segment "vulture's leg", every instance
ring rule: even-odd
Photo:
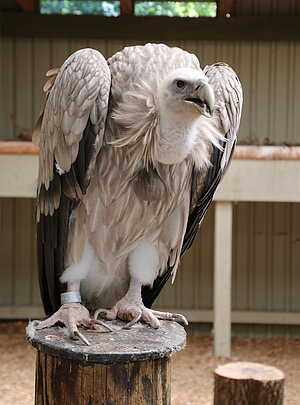
[[[113,330],[103,322],[90,318],[89,311],[79,302],[66,302],[61,305],[58,311],[44,321],[41,321],[37,324],[36,329],[41,329],[53,326],[58,322],[63,323],[69,331],[70,335],[73,339],[81,339],[84,344],[89,345],[88,341],[83,334],[78,331],[78,326],[83,326],[90,329],[97,329],[97,325],[100,325],[111,331]],[[73,281],[67,283],[67,293],[73,293],[74,298],[77,294],[80,296],[79,290],[80,286],[80,281]],[[72,301],[72,294],[69,294],[69,300]]]
[[[159,319],[165,319],[172,320],[177,319],[182,321],[187,325],[187,320],[181,315],[154,311],[145,307],[142,301],[141,291],[142,285],[152,284],[157,275],[159,267],[159,255],[157,250],[157,246],[150,242],[144,241],[131,252],[128,259],[129,266],[130,282],[128,290],[125,296],[116,303],[113,308],[108,310],[104,309],[99,309],[95,312],[94,317],[96,320],[99,314],[109,320],[112,320],[117,318],[130,322],[123,328],[129,328],[133,325],[141,320],[144,321],[154,328],[160,328],[160,323]]]
[[[125,296],[116,303],[113,308],[107,310],[101,308],[95,311],[94,318],[97,319],[99,315],[109,320],[112,320],[118,318],[129,322],[122,328],[129,329],[133,325],[141,320],[144,321],[154,328],[160,328],[160,323],[159,319],[172,320],[178,320],[187,325],[188,323],[186,319],[183,315],[157,311],[145,307],[142,301],[141,294],[141,289],[142,285],[141,282],[135,279],[131,279],[129,288]]]

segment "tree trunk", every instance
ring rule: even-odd
[[[171,377],[170,356],[177,351],[185,347],[186,337],[184,329],[175,322],[163,321],[161,326],[158,330],[139,323],[129,330],[120,329],[125,323],[121,321],[106,322],[113,326],[114,332],[106,333],[85,330],[81,331],[91,343],[87,347],[80,341],[71,339],[61,328],[53,327],[34,331],[29,337],[30,343],[38,349],[36,368],[35,405],[170,405],[171,391],[170,381]]]
[[[277,368],[256,363],[244,362],[235,362],[226,364],[218,367],[215,371],[214,405],[283,405],[284,378],[284,374]]]
[[[159,405],[170,405],[171,386],[170,381],[170,358],[140,361],[134,363],[110,365],[96,364],[92,366],[83,366],[67,359],[57,358],[38,351],[37,357],[36,380],[35,405],[73,405],[77,404],[86,405],[148,405],[152,404]]]

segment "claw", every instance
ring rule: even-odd
[[[185,316],[181,314],[175,313],[164,312],[152,310],[152,314],[158,318],[160,319],[173,320],[177,320],[181,321],[186,325],[188,325],[188,322]]]
[[[90,344],[89,342],[84,335],[77,330],[74,330],[72,334],[80,339],[85,345],[89,346]]]
[[[183,322],[185,324],[183,325],[188,325],[188,323],[187,319],[184,315],[175,313],[173,314],[172,315],[173,319],[175,320],[179,320]]]
[[[138,312],[137,312],[133,319],[128,323],[124,326],[123,325],[122,329],[129,329],[135,324],[140,321],[140,320],[142,316],[142,312],[140,311]]]
[[[91,323],[98,324],[109,330],[111,332],[113,332],[113,329],[102,321],[96,319],[92,319],[91,322]]]
[[[94,320],[99,320],[97,319],[99,314],[101,315],[105,315],[107,312],[107,310],[103,308],[101,308],[97,309],[94,313]]]

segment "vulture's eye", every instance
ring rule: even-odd
[[[185,81],[181,80],[177,80],[176,85],[177,88],[179,89],[183,89],[186,85]]]

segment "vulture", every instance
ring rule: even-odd
[[[37,196],[37,235],[39,280],[42,299],[47,319],[38,322],[37,329],[49,327],[58,322],[64,323],[73,338],[90,344],[78,327],[82,326],[101,330],[100,324],[112,329],[98,318],[125,320],[127,328],[142,320],[154,328],[159,328],[161,319],[187,321],[182,315],[151,310],[152,304],[169,278],[174,278],[182,255],[192,244],[217,188],[227,169],[233,154],[242,108],[242,88],[236,73],[225,63],[217,63],[202,69],[196,56],[178,48],[160,44],[149,43],[143,46],[127,46],[107,60],[96,50],[90,48],[78,50],[69,57],[59,69],[52,69],[47,74],[50,78],[44,88],[46,100],[32,137],[40,149]]]

